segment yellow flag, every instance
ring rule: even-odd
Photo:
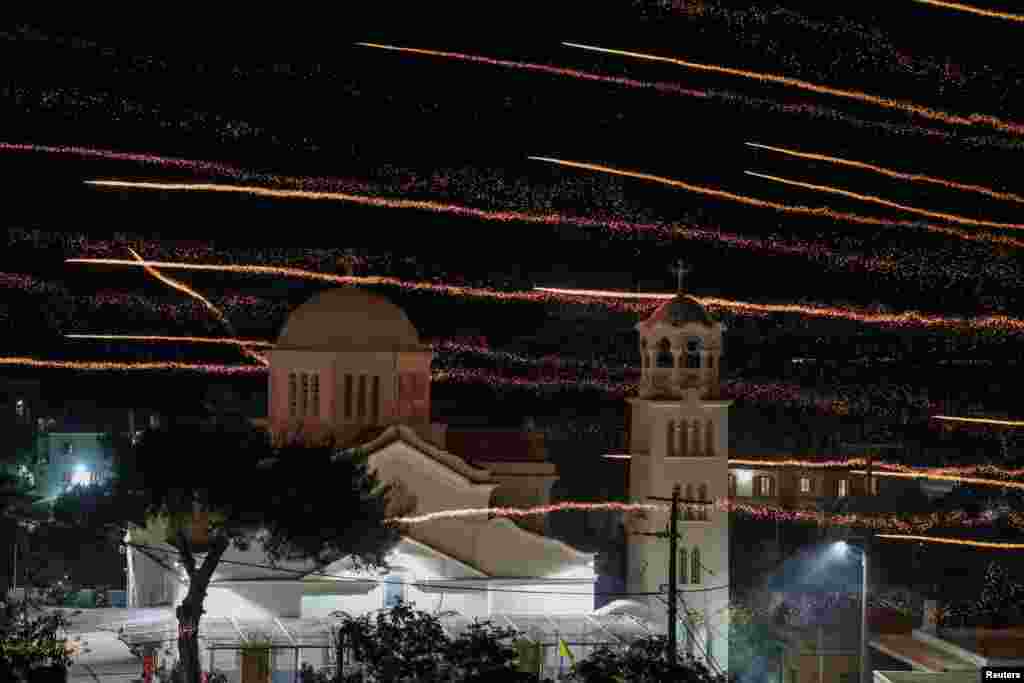
[[[559,638],[558,643],[559,655],[561,656],[568,657],[573,664],[575,664],[575,658],[573,654],[563,639]]]

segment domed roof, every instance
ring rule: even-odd
[[[667,301],[660,306],[646,319],[639,324],[645,328],[657,324],[665,324],[673,326],[680,326],[690,323],[695,323],[710,327],[717,323],[700,302],[691,296],[680,294]]]
[[[384,297],[356,288],[337,288],[320,292],[291,313],[277,340],[277,348],[329,351],[364,350],[423,350],[418,333],[403,311]]]

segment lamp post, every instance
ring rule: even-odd
[[[845,555],[853,549],[859,550],[861,561],[861,573],[862,577],[861,586],[860,625],[860,650],[859,654],[861,678],[861,683],[872,683],[867,671],[867,652],[868,642],[867,619],[868,558],[866,543],[859,547],[850,544],[845,541],[839,541],[833,546]]]

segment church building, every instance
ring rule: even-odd
[[[637,325],[642,366],[639,397],[630,399],[629,421],[628,490],[631,503],[658,503],[650,498],[670,498],[674,487],[679,484],[682,501],[711,501],[724,499],[729,494],[728,413],[732,400],[721,400],[719,379],[724,325],[714,319],[696,299],[681,293],[665,303]],[[728,668],[729,512],[710,505],[684,504],[678,523],[678,555],[676,559],[679,625],[677,632],[681,649],[708,663],[711,670]],[[627,557],[627,591],[634,593],[666,593],[668,584],[669,544],[667,533],[670,518],[667,510],[629,515],[626,521]],[[646,598],[652,612],[666,622],[667,598],[657,595]]]
[[[394,484],[393,509],[414,515],[450,510],[502,506],[526,507],[547,504],[557,473],[528,435],[519,435],[523,449],[487,448],[487,441],[465,433],[448,434],[445,425],[431,423],[430,385],[432,353],[401,309],[379,295],[354,288],[325,290],[292,312],[269,356],[269,415],[264,424],[277,438],[295,434],[334,435],[340,443],[357,445],[369,453],[369,464],[383,483]],[[278,571],[251,565],[267,564],[258,543],[248,552],[229,549],[213,578],[205,604],[207,616],[244,619],[322,617],[339,610],[360,615],[403,600],[428,611],[453,610],[470,619],[502,613],[588,614],[594,611],[594,557],[544,534],[544,516],[514,520],[483,516],[443,519],[412,525],[388,559],[389,568],[384,574],[362,575],[345,558],[315,573],[311,565],[283,563]],[[182,575],[175,575],[134,549],[129,556],[129,606],[179,604],[187,589]],[[132,531],[134,542],[163,543],[167,532],[153,525],[148,531]],[[488,450],[468,452],[475,443]]]

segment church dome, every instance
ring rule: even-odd
[[[401,309],[384,297],[356,288],[337,288],[320,292],[291,313],[277,340],[277,348],[325,351],[424,350],[417,331]]]
[[[657,324],[665,324],[673,326],[681,326],[691,323],[699,324],[710,327],[714,325],[716,321],[700,302],[691,296],[680,294],[662,304],[646,319],[641,324],[644,328]]]

